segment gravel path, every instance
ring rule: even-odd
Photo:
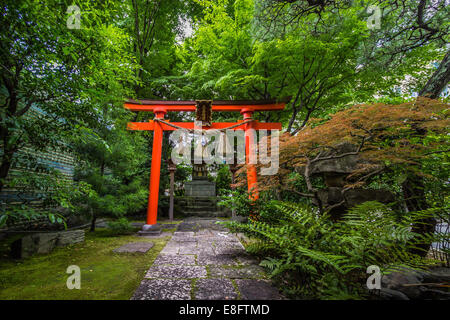
[[[272,286],[257,261],[246,253],[244,248],[236,236],[214,225],[215,220],[204,220],[194,221],[180,223],[178,230],[190,229],[195,231],[176,231],[171,238],[148,271],[132,298],[134,300],[224,300],[233,299],[246,300],[283,299],[276,288]]]

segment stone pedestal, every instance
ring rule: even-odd
[[[188,182],[185,183],[185,195],[189,197],[215,197],[216,195],[216,187],[215,182],[211,182],[207,180],[201,179],[198,179]]]
[[[142,226],[142,230],[137,233],[141,236],[157,236],[161,234],[162,230],[161,225],[157,223],[158,224],[150,225],[146,224]]]

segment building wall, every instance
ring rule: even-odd
[[[53,148],[49,148],[43,151],[37,151],[30,146],[22,148],[15,154],[15,158],[24,157],[31,155],[41,165],[48,168],[53,168],[60,172],[62,180],[68,182],[73,181],[74,170],[75,166],[75,157],[63,149],[65,143],[61,142],[59,147]],[[6,179],[6,185],[0,193],[0,201],[1,209],[0,213],[11,205],[26,204],[38,210],[44,209],[37,190],[29,190],[25,191],[20,188],[16,188],[8,187],[8,182],[15,177],[19,177],[25,173],[33,172],[38,175],[45,175],[48,173],[36,172],[34,169],[28,168],[24,165],[17,164],[12,166]],[[8,227],[15,229],[19,226],[24,227],[30,224],[35,224],[37,221],[25,221],[18,221],[12,225],[8,223]],[[33,108],[25,115],[28,117],[36,117],[43,112],[37,108]],[[0,158],[3,153],[3,149],[0,143]],[[47,219],[44,216],[43,220]]]

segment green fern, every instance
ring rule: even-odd
[[[411,254],[411,249],[423,241],[439,241],[449,237],[443,234],[420,236],[411,231],[411,224],[443,210],[430,210],[412,213],[400,220],[389,206],[376,202],[367,202],[353,208],[346,213],[341,221],[333,223],[328,215],[321,215],[310,207],[301,204],[277,201],[271,201],[263,206],[264,214],[260,215],[258,220],[242,224],[234,222],[224,222],[233,232],[243,232],[255,240],[247,249],[251,253],[267,256],[260,264],[267,269],[275,280],[282,281],[287,293],[295,297],[324,298],[328,299],[343,298],[355,299],[364,297],[368,294],[364,286],[367,275],[366,270],[369,265],[378,265],[384,273],[401,267],[422,268],[429,266],[431,262]],[[286,279],[290,279],[287,287]]]

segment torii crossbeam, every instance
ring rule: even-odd
[[[243,120],[233,123],[210,123],[210,125],[201,127],[203,130],[218,129],[223,129],[243,122],[241,126],[234,127],[233,130],[245,130],[245,144],[246,162],[248,165],[247,174],[248,190],[252,192],[252,198],[257,200],[258,196],[256,187],[257,181],[257,173],[254,165],[249,164],[250,150],[249,146],[254,143],[253,136],[247,133],[249,129],[258,130],[281,130],[281,123],[261,123],[252,119],[254,111],[270,111],[283,110],[285,107],[285,102],[278,102],[274,100],[265,100],[263,101],[212,101],[211,106],[211,111],[230,112],[240,112],[243,116]],[[160,229],[157,223],[157,214],[159,194],[161,159],[163,131],[172,131],[177,129],[159,121],[150,121],[148,122],[132,122],[128,123],[128,130],[154,130],[150,180],[148,205],[147,214],[147,221],[143,228],[143,233],[159,233]],[[163,119],[167,112],[196,112],[198,101],[184,101],[128,100],[124,105],[125,108],[135,112],[142,111],[151,112],[155,114],[155,119]],[[177,127],[187,129],[194,129],[194,122],[169,122]]]

